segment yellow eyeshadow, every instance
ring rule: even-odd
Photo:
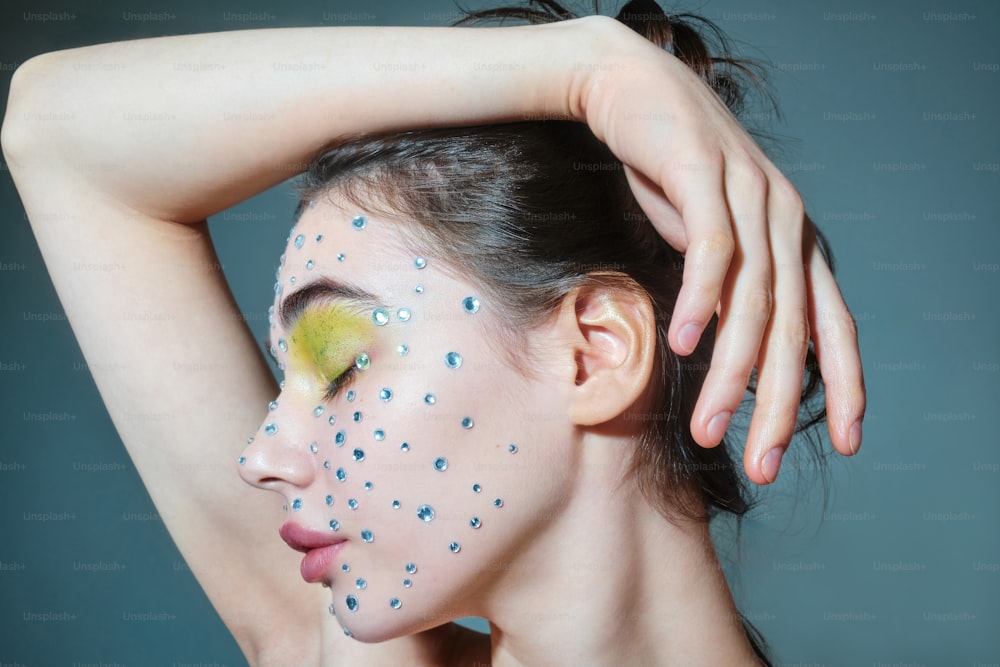
[[[363,351],[372,336],[371,320],[358,312],[338,304],[311,307],[302,314],[296,323],[289,338],[291,356],[300,367],[314,367],[326,381],[332,381],[353,365],[357,354]]]

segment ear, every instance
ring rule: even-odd
[[[643,395],[652,375],[656,344],[656,330],[654,313],[650,298],[636,285],[622,281],[618,284],[590,285],[576,288],[565,296],[559,310],[556,325],[560,330],[560,338],[568,344],[576,362],[577,374],[571,400],[570,415],[574,425],[591,426],[611,421],[626,411]]]

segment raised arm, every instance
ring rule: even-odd
[[[739,378],[762,363],[759,403],[747,450],[747,469],[757,482],[771,479],[761,468],[765,452],[787,441],[797,400],[803,350],[811,319],[830,393],[831,431],[839,451],[852,451],[850,428],[864,411],[864,394],[850,316],[812,244],[794,191],[702,83],[673,58],[610,19],[592,18],[543,26],[495,29],[315,28],[243,31],[137,40],[62,51],[31,59],[16,72],[2,134],[3,149],[49,270],[108,409],[172,535],[222,616],[252,660],[266,662],[267,651],[311,661],[309,639],[332,625],[314,610],[324,608],[322,593],[305,587],[296,575],[294,554],[259,528],[281,510],[227,472],[277,389],[219,271],[203,220],[301,172],[314,151],[332,139],[360,132],[557,117],[584,120],[629,167],[643,205],[666,238],[690,257],[671,335],[675,349],[687,349],[720,301],[724,317],[716,359],[692,429],[704,445],[715,440],[710,417],[735,407],[743,393]],[[338,633],[326,634],[324,650],[341,651],[347,665],[360,645],[344,642]],[[398,651],[428,650],[419,640],[399,646]],[[688,322],[697,325],[692,338],[681,331]],[[668,123],[636,122],[637,118],[666,118]]]
[[[280,502],[245,485],[235,472],[236,459],[278,389],[227,288],[203,220],[301,172],[315,150],[336,136],[398,127],[516,119],[529,113],[557,113],[564,92],[552,84],[558,69],[548,57],[554,47],[568,54],[581,26],[526,30],[330,29],[264,30],[162,38],[100,45],[42,55],[24,64],[16,73],[2,135],[3,149],[52,278],[110,414],[169,531],[220,614],[253,664],[318,664],[318,652],[339,658],[338,664],[419,664],[419,656],[438,649],[442,632],[373,647],[347,640],[327,611],[324,590],[306,585],[298,575],[298,557],[270,531],[282,522]]]

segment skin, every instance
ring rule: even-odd
[[[786,443],[795,417],[805,331],[813,338],[826,381],[832,445],[844,455],[856,450],[865,396],[853,320],[814,244],[797,194],[712,94],[678,61],[614,22],[598,17],[538,27],[479,30],[312,28],[186,35],[91,46],[32,57],[14,73],[0,145],[60,299],[115,426],[172,537],[251,664],[458,664],[475,642],[448,626],[376,645],[347,640],[325,612],[330,596],[300,580],[297,555],[264,529],[285,519],[280,505],[226,474],[278,388],[230,293],[204,220],[297,174],[319,146],[335,137],[420,126],[495,122],[548,115],[584,121],[630,167],[634,190],[662,235],[693,258],[673,320],[701,326],[717,307],[725,321],[691,431],[702,445],[714,444],[707,426],[715,413],[735,410],[747,368],[764,366],[744,461],[752,481],[765,482],[764,454]],[[290,62],[336,63],[322,70],[279,71],[272,66],[277,57]],[[119,270],[94,272],[74,269],[80,255]],[[168,121],[129,122],[121,110],[155,113]],[[179,61],[215,63],[220,67],[195,72],[173,66]],[[372,65],[384,62],[420,63],[404,72]],[[505,62],[484,78],[478,64]],[[138,420],[154,404],[160,419]],[[260,118],[251,125],[229,119],[243,115]],[[680,350],[679,329],[671,329],[671,345]],[[668,118],[657,125],[629,118]]]
[[[351,212],[325,203],[306,211],[293,233],[324,240],[286,248],[274,313],[282,313],[284,298],[330,279],[373,295],[362,302],[325,297],[313,302],[289,328],[277,316],[271,334],[284,372],[284,388],[245,453],[240,473],[249,484],[281,494],[291,522],[322,532],[334,516],[346,541],[324,577],[339,624],[361,642],[376,642],[411,634],[468,614],[491,620],[492,665],[621,664],[755,664],[703,523],[670,524],[649,505],[626,472],[628,451],[635,445],[644,394],[652,377],[655,331],[651,304],[626,290],[605,288],[573,291],[554,316],[509,349],[497,330],[504,325],[502,305],[483,299],[477,314],[464,312],[461,300],[484,292],[460,277],[464,272],[433,258],[417,270],[415,257],[441,253],[415,251],[400,242],[400,224],[368,216],[364,230],[351,230]],[[329,396],[328,387],[364,352],[371,361]],[[436,509],[433,521],[421,522],[414,509],[425,502]],[[462,366],[450,369],[443,361],[451,350],[462,353]],[[390,314],[388,323],[378,327],[371,316],[382,309]],[[447,469],[439,472],[431,464],[436,457],[447,458]],[[331,435],[342,429],[347,441],[338,448]],[[344,604],[349,594],[359,601],[353,612]],[[510,364],[511,352],[531,373]],[[345,507],[348,497],[360,500],[357,509]],[[419,567],[411,576],[403,570],[410,561]],[[371,543],[361,539],[363,529],[373,532]],[[389,401],[379,398],[385,387],[393,392]],[[397,317],[400,307],[411,313],[405,321]],[[447,547],[453,540],[462,546],[456,554]],[[423,398],[430,392],[437,398],[430,407]],[[463,417],[473,418],[473,428],[463,428]],[[351,454],[360,448],[366,453],[360,462]],[[373,438],[374,428],[385,432],[383,440]]]

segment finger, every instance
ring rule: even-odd
[[[673,248],[683,254],[687,247],[687,238],[684,228],[682,217],[675,207],[668,201],[660,187],[653,181],[640,172],[625,165],[624,170],[631,190],[637,202],[653,226],[664,240]]]
[[[766,225],[766,185],[763,172],[756,168],[727,169],[727,189],[734,222],[733,229],[736,242],[736,250],[721,294],[719,318],[711,364],[692,417],[691,432],[697,442],[704,446],[715,446],[721,441],[731,418],[743,400],[752,370],[758,359],[762,339],[771,314],[772,298],[771,269],[771,254]]]
[[[735,248],[735,243],[727,205],[724,198],[719,196],[723,189],[722,169],[703,162],[688,165],[681,163],[676,167],[701,170],[680,199],[673,202],[683,217],[688,241],[682,284],[675,306],[668,333],[671,348],[678,354],[687,355],[696,347],[703,330],[715,311]]]
[[[801,201],[796,193],[790,198],[786,192],[773,188],[769,197],[770,226],[769,231],[772,259],[772,279],[774,302],[771,318],[765,331],[761,355],[758,361],[758,374],[755,403],[744,458],[744,466],[749,478],[757,484],[769,484],[776,480],[783,455],[794,433],[798,417],[805,361],[810,338],[807,294],[802,256],[802,228],[804,217]]]
[[[814,348],[825,387],[828,426],[832,443],[837,451],[845,455],[854,455],[860,446],[862,435],[862,423],[866,407],[866,393],[860,356],[856,323],[845,303],[831,272],[820,251],[814,235],[808,228],[806,246],[808,255],[807,288],[810,298]]]

